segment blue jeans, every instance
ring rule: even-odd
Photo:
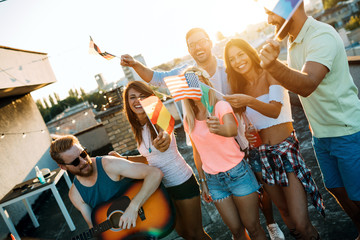
[[[208,188],[212,198],[215,201],[224,199],[232,195],[239,197],[248,195],[258,190],[260,187],[255,176],[250,167],[248,163],[243,159],[240,163],[231,169],[225,172],[221,172],[217,174],[211,174],[205,173],[207,181]]]
[[[345,187],[345,188],[350,199],[354,201],[360,201],[360,132],[345,136],[338,137],[320,138],[313,137],[313,144],[316,156],[321,169],[322,174],[325,185],[328,188],[332,188]]]

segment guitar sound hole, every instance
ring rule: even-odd
[[[109,220],[111,223],[113,230],[122,230],[119,226],[119,222],[122,215],[123,215],[123,211],[115,211],[111,213],[109,217]]]

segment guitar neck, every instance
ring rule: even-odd
[[[112,228],[112,225],[110,221],[108,220],[107,220],[95,226],[87,231],[84,232],[77,236],[72,238],[72,240],[86,240],[91,239],[98,235],[99,234]]]

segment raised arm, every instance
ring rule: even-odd
[[[186,67],[188,67],[188,65],[184,65],[180,67],[172,69],[173,70],[167,71],[155,71],[145,66],[140,62],[136,60],[131,56],[127,54],[121,56],[121,60],[120,64],[123,66],[132,67],[137,73],[145,82],[149,83],[154,86],[161,87],[166,87],[166,86],[163,80],[166,77],[181,74]]]
[[[121,177],[125,177],[135,179],[143,179],[144,181],[140,190],[136,195],[131,201],[129,205],[120,219],[119,226],[124,229],[128,229],[136,226],[136,220],[138,216],[138,210],[155,191],[159,186],[163,177],[163,173],[157,168],[147,165],[140,163],[131,162],[124,159],[110,156],[103,157],[103,165],[104,169],[111,179],[116,180],[120,180]]]
[[[306,62],[303,67],[301,71],[290,68],[278,60],[277,59],[280,52],[280,43],[274,40],[268,40],[267,43],[260,52],[261,66],[265,69],[283,86],[289,90],[302,96],[305,97],[309,96],[317,87],[321,82],[329,71],[327,67],[319,63],[311,61]]]
[[[132,67],[136,72],[144,81],[148,83],[152,80],[154,72],[153,70],[147,67],[140,62],[136,60],[131,56],[127,54],[121,56],[121,60],[120,64],[123,66]]]
[[[70,189],[69,192],[69,198],[74,206],[80,211],[84,219],[90,228],[94,227],[93,226],[91,219],[91,216],[92,208],[84,202],[80,194],[74,184],[73,184]]]

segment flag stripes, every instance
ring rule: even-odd
[[[110,60],[116,57],[116,56],[107,52],[102,53],[98,46],[96,45],[90,35],[89,53],[92,54],[98,54],[105,58],[105,59]]]
[[[175,120],[168,110],[166,108],[158,97],[154,96],[151,96],[143,100],[140,100],[140,104],[141,104],[145,112],[149,118],[152,124],[156,124],[164,130],[170,134],[173,130],[175,125]]]
[[[197,88],[195,83],[194,85],[193,82],[193,78],[188,81],[184,75],[175,75],[177,76],[172,76],[164,78],[165,83],[174,99],[175,102],[188,98],[191,99],[196,99],[200,100],[202,95],[201,89],[200,88],[198,82],[197,83]]]

